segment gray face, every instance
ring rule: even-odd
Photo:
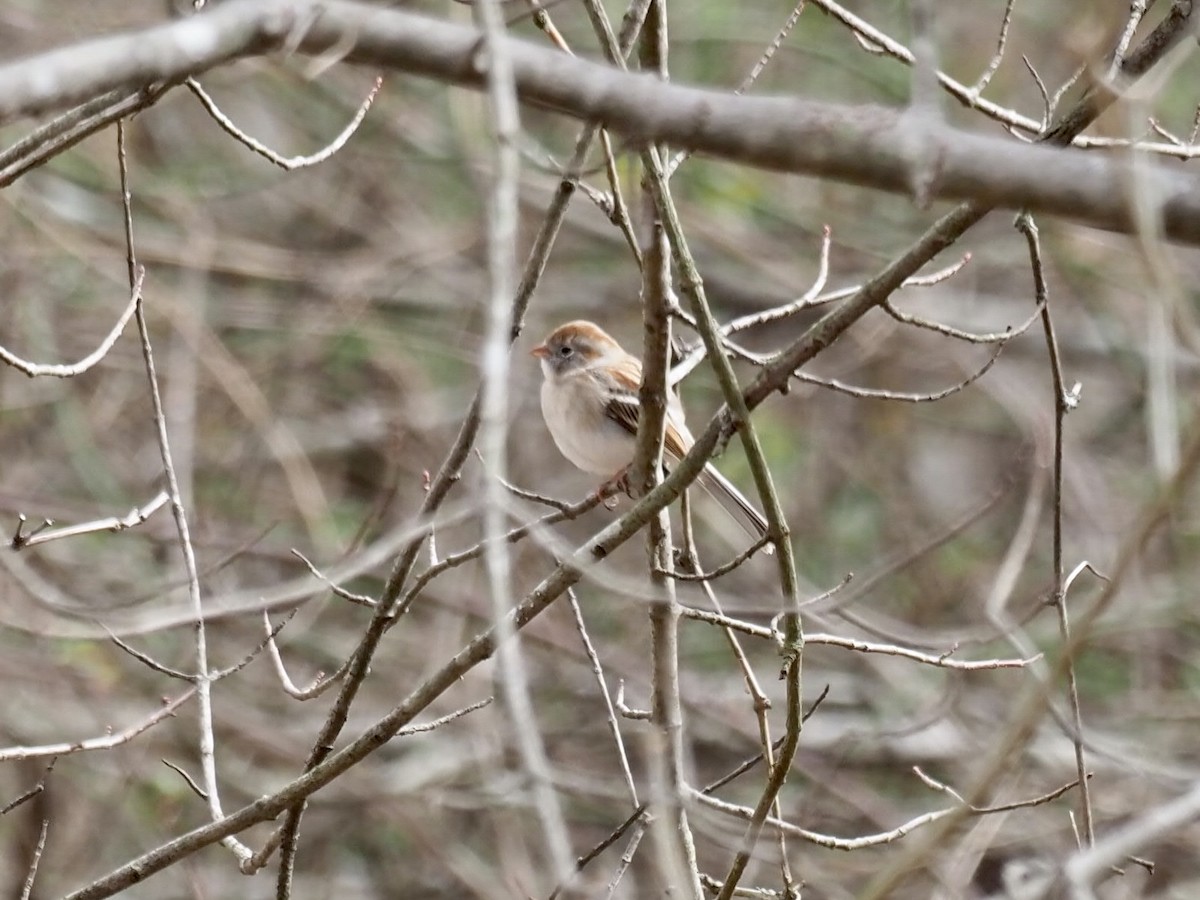
[[[556,332],[547,339],[546,344],[549,353],[542,361],[543,367],[555,375],[561,375],[565,372],[580,368],[589,360],[594,360],[601,352],[592,340],[574,333],[568,335]]]

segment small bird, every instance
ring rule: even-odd
[[[640,408],[638,393],[642,378],[641,360],[625,351],[612,337],[592,322],[580,320],[558,326],[544,341],[529,352],[540,360],[545,379],[541,389],[541,405],[545,422],[557,447],[568,460],[585,472],[612,477],[620,476],[633,458]],[[726,509],[751,537],[758,539],[767,533],[767,521],[745,496],[709,463],[696,481]],[[663,453],[668,463],[678,462],[695,443],[685,424],[682,405],[674,391],[669,391]]]

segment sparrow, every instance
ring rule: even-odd
[[[642,379],[642,363],[593,322],[579,320],[560,325],[529,353],[539,359],[544,376],[540,397],[544,420],[558,449],[575,466],[588,473],[616,478],[623,474],[633,457],[640,410],[638,393]],[[696,481],[716,499],[751,537],[758,539],[767,534],[767,520],[731,482],[709,462]],[[695,443],[685,424],[683,406],[674,391],[668,391],[663,457],[668,465],[681,459]]]

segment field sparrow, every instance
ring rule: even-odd
[[[622,472],[632,460],[639,415],[638,393],[642,376],[641,361],[624,350],[612,337],[590,321],[574,321],[558,327],[530,353],[539,359],[545,377],[540,394],[543,416],[555,443],[564,456],[577,467],[592,474],[614,477]],[[761,513],[712,465],[707,463],[697,482],[726,509],[748,534],[757,539],[766,534],[767,524]],[[678,396],[670,390],[663,452],[667,463],[677,462],[692,446],[695,440],[684,423],[684,412]]]

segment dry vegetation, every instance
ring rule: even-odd
[[[737,619],[740,633],[683,616],[676,651],[662,642],[666,587],[650,581],[645,530],[594,566],[522,631],[506,677],[493,659],[465,669],[419,708],[418,724],[496,699],[431,731],[393,738],[311,797],[296,831],[253,878],[220,846],[186,854],[130,897],[548,897],[564,858],[583,856],[651,800],[657,825],[636,819],[561,896],[692,896],[673,805],[672,740],[682,757],[681,786],[702,789],[786,734],[789,683],[811,708],[777,804],[792,833],[763,830],[739,884],[749,897],[998,897],[1023,872],[1038,896],[1191,897],[1200,889],[1196,751],[1195,389],[1199,338],[1192,288],[1200,257],[1156,238],[1151,203],[1141,233],[1128,237],[1038,216],[1042,265],[1067,396],[1078,402],[1063,422],[1061,486],[1055,484],[1056,393],[1026,233],[998,209],[920,270],[929,280],[891,295],[895,310],[975,333],[1028,330],[980,345],[872,309],[801,373],[878,392],[866,397],[795,379],[752,416],[788,527],[798,583],[792,598],[776,558],[759,553],[719,580],[677,582],[677,603]],[[494,116],[484,94],[392,71],[356,134],[321,164],[285,172],[229,136],[182,85],[125,123],[134,243],[172,457],[198,571],[209,670],[250,662],[210,687],[215,782],[205,779],[203,708],[194,694],[198,634],[176,520],[165,496],[145,521],[0,551],[0,809],[0,866],[7,896],[21,896],[40,837],[46,840],[31,897],[62,896],[217,816],[176,767],[235,812],[301,776],[345,681],[305,702],[288,695],[263,641],[267,608],[283,665],[300,690],[351,660],[376,614],[317,582],[296,551],[349,592],[377,599],[407,547],[417,551],[403,615],[381,637],[332,746],[350,745],[495,622],[494,602],[518,603],[594,534],[634,508],[628,497],[507,544],[510,586],[479,555],[409,593],[423,569],[481,541],[496,461],[469,452],[434,517],[433,539],[413,544],[427,490],[470,411],[496,310],[487,213],[495,191]],[[783,305],[817,287],[820,302],[735,336],[754,353],[784,348],[906,249],[952,206],[694,156],[681,163],[669,185],[713,313],[721,323]],[[31,378],[7,367],[0,388],[0,524],[23,535],[128,514],[168,490],[136,319],[94,368],[73,378]],[[108,126],[5,185],[0,346],[37,363],[72,363],[96,349],[131,300],[115,126]],[[532,342],[565,318],[593,317],[635,349],[656,304],[624,236],[594,200],[612,189],[596,142],[514,344],[507,384],[507,482],[573,504],[597,486],[558,455],[540,418]],[[813,0],[746,93],[904,106],[983,133],[1004,134],[994,119],[935,90]],[[380,73],[325,58],[281,54],[220,66],[201,82],[229,120],[283,155],[317,152],[347,125]],[[1078,66],[1102,80],[1129,13],[1122,5],[1016,2],[1002,60],[982,96],[1033,119]],[[733,89],[755,68],[793,10],[788,3],[679,2],[668,3],[671,80]],[[875,28],[937,55],[937,67],[970,87],[989,66],[1006,13],[1003,3],[857,4]],[[163,3],[8,3],[0,12],[0,41],[11,59],[164,19]],[[1169,143],[1148,119],[1190,147],[1199,72],[1190,38],[1086,132]],[[558,187],[581,125],[542,108],[521,108],[518,272]],[[685,792],[682,804],[707,896],[719,891],[746,833],[746,821]],[[652,214],[637,147],[612,134],[615,170],[643,251]],[[708,571],[738,555],[745,542],[716,509],[696,503],[699,564]],[[548,7],[558,38],[582,55],[600,55],[584,3]],[[707,361],[682,387],[697,435],[724,399]],[[712,794],[725,804],[759,805],[769,778],[761,762]],[[111,749],[21,750],[122,734],[181,697],[177,711]],[[798,601],[809,642],[791,664],[771,630]],[[549,47],[552,36],[516,1],[502,6],[514,36]],[[717,464],[754,497],[750,464],[736,435]],[[548,508],[506,490],[505,527],[536,521]],[[260,852],[285,816],[237,831],[235,853]],[[1159,0],[1131,39],[1135,49],[1170,11],[1191,6]],[[1082,627],[1066,642],[1055,592],[1075,572],[1066,606]],[[469,25],[469,5],[418,4],[415,10]],[[672,694],[662,673],[677,665],[682,729],[667,728]],[[2,145],[13,145],[46,118],[5,123]],[[612,713],[595,674],[611,694],[657,721]],[[1147,837],[1110,851],[1104,841],[1149,822]],[[965,670],[956,663],[1032,659],[1033,665]],[[675,319],[676,347],[696,345],[696,331]],[[1066,884],[1079,860],[1100,862],[1087,878]],[[734,356],[743,387],[758,370]],[[1061,114],[1084,92],[1078,84],[1059,100]]]

